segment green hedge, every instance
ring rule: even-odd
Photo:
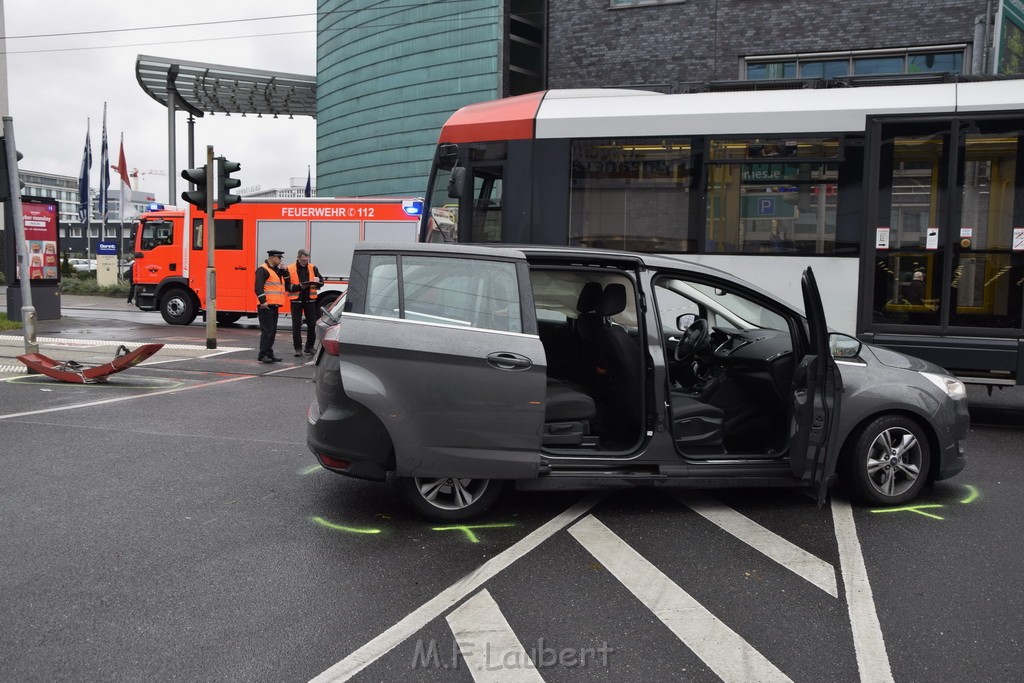
[[[126,296],[130,285],[126,281],[121,281],[116,284],[102,287],[98,285],[95,272],[75,272],[72,276],[63,278],[60,285],[61,292],[65,294],[85,294],[115,296]]]

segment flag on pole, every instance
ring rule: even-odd
[[[118,163],[116,169],[120,178],[120,219],[123,223],[134,214],[131,204],[132,192],[130,178],[128,173],[123,144],[123,134],[122,132],[120,146]]]
[[[310,166],[307,166],[307,182],[305,186],[304,195],[306,197],[312,197],[311,172]]]
[[[101,155],[100,165],[99,212],[101,221],[104,225],[107,219],[109,210],[107,193],[109,188],[110,180],[110,171],[108,147],[106,119],[106,103],[104,103],[104,108],[102,132]]]
[[[87,229],[90,217],[89,179],[92,162],[91,144],[90,140],[89,123],[87,118],[87,133],[80,172],[78,187],[79,191],[78,219]]]

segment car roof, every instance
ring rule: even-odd
[[[444,244],[424,243],[360,242],[356,244],[355,251],[396,251],[447,254],[467,256],[500,256],[510,258],[526,258],[532,262],[544,259],[582,261],[627,261],[632,265],[647,269],[670,268],[684,268],[690,272],[736,281],[756,291],[764,291],[724,270],[686,259],[684,256],[645,253],[599,248],[553,245],[485,244],[448,243]]]
[[[775,302],[802,316],[804,311],[782,298],[730,272],[675,255],[645,253],[599,248],[552,245],[522,245],[499,243],[443,243],[360,242],[355,245],[355,251],[396,251],[408,253],[445,254],[468,256],[500,256],[506,258],[526,258],[531,265],[552,264],[556,262],[570,262],[584,265],[600,261],[605,266],[611,262],[623,268],[651,270],[669,269],[684,270],[690,275],[705,276],[719,279],[736,284],[764,298]]]

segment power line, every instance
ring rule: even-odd
[[[0,52],[5,55],[28,54],[63,52],[76,51],[109,49],[135,47],[144,47],[156,45],[166,45],[188,43],[232,40],[302,34],[314,33],[315,31],[311,29],[298,31],[261,34],[254,34],[235,36],[208,38],[197,38],[174,41],[162,41],[128,44],[91,46],[68,48],[54,48],[34,50],[24,50]]]
[[[179,40],[153,41],[127,44],[105,45],[62,48],[46,48],[31,50],[16,50],[0,51],[4,55],[35,54],[140,47],[232,40],[315,33],[337,32],[356,29],[352,26],[340,28],[330,28],[319,30],[310,29],[286,32],[279,32],[260,34],[248,34],[232,36],[208,38],[195,38]],[[459,15],[420,20],[416,23],[422,24],[455,21],[461,21],[468,12],[476,12],[492,8],[479,8],[460,13]],[[407,23],[378,23],[371,19],[366,23],[358,25],[359,29],[376,28],[393,28],[407,26]],[[462,27],[465,28],[476,28],[490,24],[479,24]]]
[[[189,23],[168,25],[113,29],[105,29],[97,30],[11,36],[6,36],[6,40],[61,37],[69,36],[90,35],[113,33],[156,30],[216,25],[247,22],[316,16],[317,12],[297,14],[271,16]]]
[[[319,16],[320,12],[304,13],[235,19],[219,20],[166,25],[64,32],[57,33],[5,36],[5,40],[46,38],[144,31],[207,26],[260,21],[286,19]],[[423,4],[379,4],[374,6],[354,9],[341,9],[323,13],[328,16],[344,15],[349,16],[357,13],[374,11],[378,12],[396,9],[421,8]],[[445,0],[450,4],[458,2],[477,2],[481,0]],[[539,13],[519,12],[520,17]],[[478,11],[482,9],[493,9],[489,7],[482,7],[472,11]]]

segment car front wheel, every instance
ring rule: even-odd
[[[865,503],[873,505],[899,505],[911,500],[920,492],[927,478],[930,464],[930,455],[928,442],[920,426],[909,418],[897,415],[886,415],[875,419],[864,427],[849,444],[843,456],[844,478],[855,497]]]
[[[419,514],[428,518],[438,520],[459,520],[468,519],[482,513],[494,503],[500,493],[503,483],[499,480],[459,478],[454,477],[432,478],[398,477],[397,482],[398,491],[404,502]]]

